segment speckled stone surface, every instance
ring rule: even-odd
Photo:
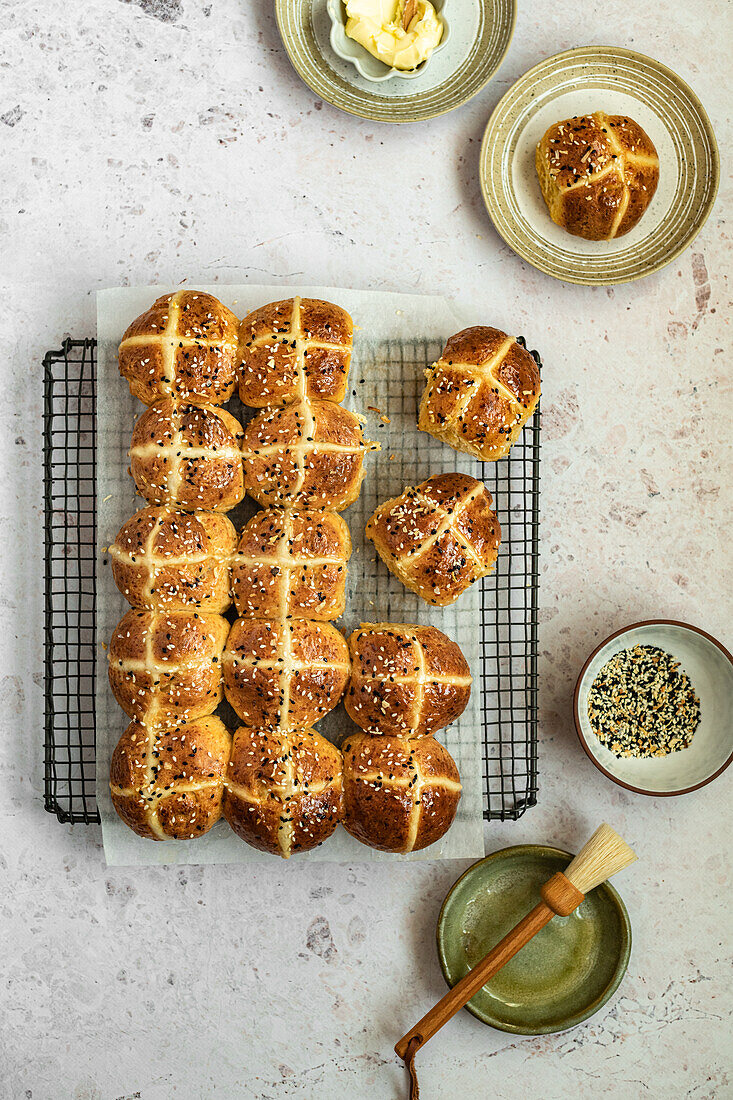
[[[523,1041],[492,1032],[464,1012],[420,1055],[424,1100],[453,1096],[721,1100],[732,1095],[728,1038],[730,778],[683,799],[646,800],[609,785],[578,750],[569,711],[578,666],[599,637],[641,616],[678,616],[730,641],[730,388],[725,177],[714,214],[691,249],[660,274],[626,287],[590,290],[559,284],[525,266],[500,243],[484,213],[477,178],[478,143],[489,112],[508,85],[538,58],[580,43],[610,41],[649,53],[677,69],[703,98],[725,155],[732,141],[721,94],[729,74],[725,3],[608,0],[570,8],[540,0],[522,5],[513,46],[498,76],[470,105],[431,124],[396,130],[359,121],[316,101],[289,68],[269,4],[241,0],[0,0],[0,277],[5,305],[1,588],[4,702],[0,754],[2,966],[0,1093],[4,1100],[101,1100],[229,1097],[250,1100],[397,1100],[407,1094],[392,1043],[444,990],[432,941],[441,899],[464,865],[223,867],[110,871],[104,865],[98,828],[61,826],[42,810],[41,355],[65,335],[93,332],[95,289],[125,283],[286,280],[456,294],[478,301],[488,322],[527,334],[546,361],[542,552],[540,802],[518,822],[487,826],[487,848],[538,840],[573,848],[604,817],[639,848],[641,862],[617,882],[631,913],[635,938],[630,968],[615,1000],[587,1025],[557,1037]],[[482,273],[491,268],[503,276],[504,300],[481,302]]]

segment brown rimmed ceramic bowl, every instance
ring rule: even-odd
[[[711,782],[728,767],[733,759],[733,657],[715,638],[699,628],[673,620],[650,620],[633,624],[610,635],[592,652],[580,672],[574,695],[574,715],[576,730],[584,750],[596,767],[611,780],[630,791],[651,796],[669,796],[689,793]],[[615,653],[638,644],[656,646],[671,654],[680,662],[700,700],[700,722],[689,746],[663,757],[642,758],[618,758],[598,740],[590,725],[587,710],[589,690],[600,669]]]

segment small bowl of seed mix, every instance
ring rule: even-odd
[[[585,752],[600,771],[619,785],[637,793],[658,796],[685,794],[704,786],[723,772],[733,760],[733,657],[716,639],[698,628],[672,620],[654,620],[638,623],[612,634],[593,651],[581,671],[574,694],[574,714],[577,733]]]

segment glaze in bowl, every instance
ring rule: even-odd
[[[626,973],[631,947],[631,929],[628,913],[617,891],[606,882],[590,892],[575,912],[567,917],[555,917],[465,1005],[476,1018],[499,1030],[524,1035],[540,1035],[566,1030],[589,1018],[608,1002]],[[443,903],[437,926],[437,948],[444,977],[451,988],[540,901],[539,887],[555,873],[566,869],[573,856],[557,848],[537,845],[521,845],[500,850],[473,865],[456,882]]]

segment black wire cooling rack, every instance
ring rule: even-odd
[[[95,626],[96,498],[96,340],[66,340],[59,350],[47,352],[44,360],[45,612],[45,808],[62,822],[89,823],[101,820],[95,798],[95,686],[96,664]],[[540,413],[538,408],[506,460],[481,465],[481,476],[493,496],[502,529],[502,543],[496,570],[482,581],[482,621],[481,625],[484,798],[486,819],[516,819],[537,802],[537,694]]]

